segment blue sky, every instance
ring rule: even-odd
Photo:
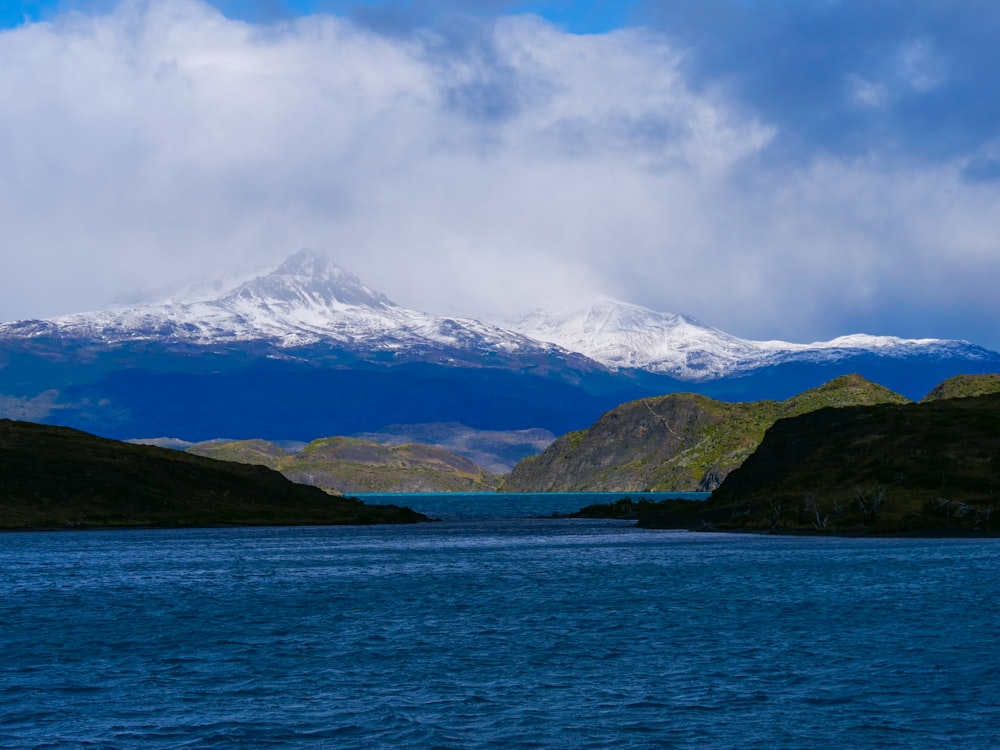
[[[852,332],[968,339],[999,350],[1000,218],[1000,4],[971,0],[687,0],[678,2],[387,0],[216,0],[67,0],[0,4],[0,164],[0,225],[5,226],[5,272],[0,279],[0,319],[9,320],[91,309],[128,296],[164,291],[203,276],[267,265],[305,245],[324,252],[401,304],[447,314],[484,315],[540,306],[583,304],[601,293],[664,311],[687,313],[739,336],[810,341]]]
[[[578,0],[574,2],[562,0],[515,2],[504,0],[403,0],[215,0],[212,5],[230,18],[255,23],[274,23],[297,17],[319,14],[333,14],[371,23],[387,23],[421,25],[432,23],[444,17],[465,14],[481,18],[504,14],[536,14],[570,32],[583,34],[602,33],[628,25],[637,14],[639,3],[626,0]],[[51,19],[67,11],[94,13],[108,12],[118,5],[110,0],[29,0],[24,2],[0,2],[0,27],[13,27],[22,24],[25,19],[34,22]]]

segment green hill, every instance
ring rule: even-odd
[[[933,400],[917,404],[887,404],[823,410],[776,422],[757,449],[705,503],[667,502],[640,514],[641,526],[694,528],[703,525],[721,529],[883,533],[936,530],[991,531],[991,513],[1000,493],[1000,393],[982,396]]]
[[[493,491],[500,479],[469,460],[441,448],[413,443],[396,446],[388,446],[348,437],[331,437],[313,441],[296,453],[291,453],[272,443],[261,440],[214,442],[192,446],[188,452],[221,460],[265,465],[280,472],[293,481],[344,493],[375,492]]]
[[[924,397],[923,402],[952,398],[971,397],[1000,392],[1000,374],[994,373],[987,374],[959,375],[948,379],[937,386]]]
[[[67,428],[0,419],[0,529],[242,525],[294,525],[416,522],[427,518],[406,508],[365,505],[351,498],[334,497],[318,489],[294,483],[269,468],[217,461],[168,449],[109,440]]]
[[[728,403],[693,394],[676,394],[630,402],[604,414],[591,428],[562,436],[540,455],[520,461],[501,487],[507,491],[712,491],[757,448],[767,429],[779,419],[829,407],[883,403],[908,403],[908,399],[856,375],[846,375],[784,401]]]

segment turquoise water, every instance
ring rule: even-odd
[[[453,520],[406,527],[231,529],[0,534],[0,748],[552,748],[995,747],[1000,728],[1000,611],[995,601],[1000,562],[996,540],[820,539],[637,530],[626,522],[463,516],[456,506]]]
[[[384,504],[403,504],[434,518],[450,520],[464,519],[546,517],[573,513],[589,505],[614,502],[622,498],[658,500],[676,497],[704,501],[711,493],[685,492],[629,492],[617,493],[559,492],[553,493],[369,493],[356,495],[367,503]]]

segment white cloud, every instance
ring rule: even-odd
[[[457,39],[430,29],[405,37],[385,37],[337,18],[316,16],[266,28],[232,21],[196,1],[125,3],[107,17],[69,16],[0,33],[0,226],[4,227],[4,272],[0,278],[0,317],[6,320],[96,308],[118,297],[272,262],[302,246],[320,249],[402,304],[452,314],[508,312],[542,304],[581,301],[603,292],[665,310],[689,312],[742,335],[809,338],[848,332],[839,325],[881,319],[887,298],[897,305],[943,293],[941,269],[960,256],[967,282],[995,272],[998,252],[985,211],[997,208],[991,184],[964,185],[955,169],[904,169],[887,163],[822,161],[795,166],[765,167],[761,150],[782,148],[780,131],[728,105],[723,93],[691,87],[683,75],[683,58],[659,36],[638,29],[586,36],[567,35],[533,17],[506,17]]]

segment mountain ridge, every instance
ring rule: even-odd
[[[542,309],[497,321],[536,340],[549,342],[589,357],[611,368],[636,368],[669,375],[688,382],[701,382],[742,375],[789,362],[824,362],[867,353],[885,357],[910,358],[917,356],[955,357],[988,359],[996,353],[965,341],[933,338],[913,339],[857,333],[805,344],[773,340],[763,341],[743,339],[707,325],[688,315],[657,312],[651,309],[605,297],[590,306],[570,310]]]
[[[626,310],[624,329],[660,319],[670,323],[688,348],[677,354],[699,379],[686,381],[665,372],[604,364],[589,356],[472,318],[446,318],[403,308],[316,252],[300,251],[267,273],[234,281],[229,290],[183,294],[167,302],[0,325],[0,415],[64,424],[109,437],[127,439],[149,435],[174,435],[194,443],[224,435],[234,439],[263,438],[306,442],[323,436],[378,432],[387,425],[459,422],[477,430],[519,430],[541,428],[557,435],[588,426],[604,412],[630,400],[687,390],[727,401],[782,400],[845,373],[858,372],[914,399],[950,375],[1000,370],[1000,354],[958,342],[914,343],[888,338],[844,337],[821,349],[776,354],[682,316],[671,316],[616,302],[606,312]],[[639,338],[651,347],[670,344],[653,324]],[[750,356],[741,370],[731,363]],[[643,365],[636,358],[619,364]]]
[[[107,344],[142,341],[204,345],[238,342],[265,342],[281,350],[319,344],[398,355],[408,351],[418,355],[437,348],[537,357],[556,356],[572,359],[575,365],[622,370],[640,370],[697,383],[742,376],[788,363],[828,363],[864,355],[903,360],[926,357],[1000,362],[1000,355],[966,341],[943,339],[911,339],[855,333],[809,344],[742,339],[683,314],[665,313],[604,297],[591,306],[569,310],[540,310],[487,323],[469,317],[443,317],[401,307],[322,255],[310,250],[300,250],[272,269],[207,299],[204,293],[149,304],[0,324],[0,338],[28,339],[46,337],[97,341]]]

